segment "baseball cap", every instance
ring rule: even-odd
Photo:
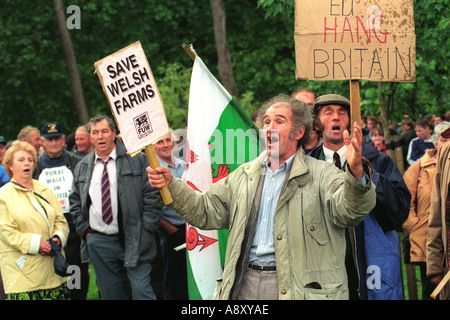
[[[5,146],[7,142],[6,141],[4,137],[5,136],[0,136],[0,143],[3,143]]]
[[[64,134],[61,128],[61,124],[58,122],[48,122],[47,124],[46,122],[42,128],[42,132],[41,134],[43,138],[47,138],[63,136]]]

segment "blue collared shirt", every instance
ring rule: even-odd
[[[262,191],[260,208],[257,221],[255,233],[250,251],[250,262],[262,265],[276,265],[275,259],[274,238],[273,234],[274,226],[274,219],[276,208],[283,183],[289,170],[292,165],[295,154],[288,159],[274,172],[269,168],[270,162],[268,156],[264,159],[262,171],[266,175]]]
[[[184,172],[186,168],[185,162],[178,158],[173,157],[173,159],[175,166],[170,165],[161,159],[158,158],[161,166],[168,167],[173,177],[178,178],[182,178]],[[163,214],[162,217],[163,219],[176,226],[182,225],[186,222],[178,216],[174,211],[167,206],[163,206],[162,209]]]

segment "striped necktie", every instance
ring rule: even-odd
[[[111,203],[109,178],[107,170],[107,164],[110,159],[109,159],[105,161],[103,159],[99,159],[103,165],[102,182],[101,186],[102,194],[102,217],[104,222],[109,225],[112,221],[113,220],[112,215]]]

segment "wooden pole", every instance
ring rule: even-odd
[[[450,278],[450,270],[441,281],[436,288],[432,293],[430,296],[434,299],[436,298],[436,297],[440,292],[449,280]]]
[[[195,60],[196,56],[196,55],[187,44],[183,43],[182,46],[182,47],[188,54],[192,59],[193,60]]]
[[[160,167],[160,164],[155,151],[154,146],[153,144],[150,145],[145,147],[145,152],[148,159],[151,167],[154,169]],[[164,186],[164,187],[160,189],[160,193],[162,198],[165,205],[167,205],[173,202],[169,189],[167,185]]]
[[[361,126],[361,122],[360,101],[360,97],[359,80],[350,80],[350,104],[351,108],[350,109],[351,127],[353,128],[353,123],[356,121],[359,126]]]

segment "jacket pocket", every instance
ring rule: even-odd
[[[16,266],[21,270],[23,269],[25,262],[27,258],[27,255],[26,254],[21,256],[15,261]]]
[[[339,300],[343,299],[342,294],[342,290],[340,290],[342,284],[339,283],[335,284],[330,284],[321,286],[321,285],[317,283],[312,283],[315,285],[307,284],[304,289],[305,291],[305,300]]]
[[[415,215],[410,215],[407,219],[403,224],[403,228],[409,233],[413,230],[415,225],[419,222],[419,218]]]
[[[307,233],[321,246],[326,245],[329,241],[329,237],[325,222],[322,213],[318,212],[315,212],[311,203],[315,202],[314,199],[308,199],[309,203],[306,209],[303,213],[304,225]]]

